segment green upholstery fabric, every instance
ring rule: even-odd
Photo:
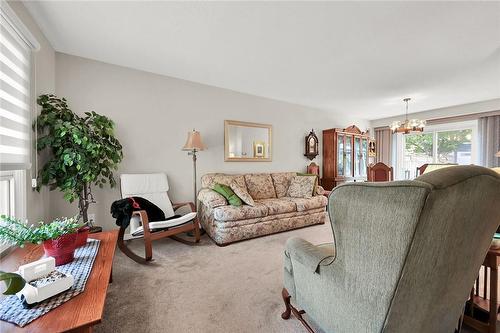
[[[328,265],[334,262],[335,256],[335,250],[333,244],[324,244],[316,246],[310,243],[305,240],[295,237],[288,240],[286,247],[286,251],[290,253],[294,258],[296,260],[309,268],[311,272],[317,272],[320,265]]]
[[[230,205],[235,206],[239,206],[243,205],[241,200],[228,185],[220,184],[218,183],[214,185],[213,190],[218,193],[222,195],[227,200]]]
[[[500,176],[489,169],[472,166],[459,166],[434,171],[411,181],[376,183],[351,183],[336,187],[330,195],[328,207],[334,238],[333,258],[327,256],[326,263],[320,259],[324,250],[297,238],[287,242],[284,258],[284,285],[288,290],[296,307],[303,310],[326,332],[344,333],[351,332],[453,332],[468,294],[500,221]]]

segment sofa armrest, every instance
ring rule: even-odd
[[[319,185],[317,185],[316,189],[316,193],[314,194],[319,195],[324,195],[326,191],[325,191],[323,187]]]
[[[319,267],[331,265],[335,260],[335,247],[333,243],[329,243],[318,245],[314,245],[303,239],[295,237],[289,239],[286,244],[286,255],[299,262],[311,270],[311,272],[318,272]]]
[[[203,188],[198,194],[198,200],[204,204],[207,207],[212,209],[221,206],[228,205],[228,203],[226,199],[220,194],[210,189],[206,188]]]

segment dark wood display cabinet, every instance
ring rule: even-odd
[[[369,134],[361,131],[357,126],[353,125],[344,129],[336,128],[323,130],[323,176],[321,184],[327,191],[342,183],[356,181],[366,181],[367,177],[368,150]]]

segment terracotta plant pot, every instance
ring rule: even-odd
[[[43,246],[46,256],[50,256],[55,258],[55,262],[56,266],[62,265],[71,262],[74,258],[74,252],[76,247],[76,243],[77,233],[70,234],[66,234],[61,236],[56,239],[44,241]]]
[[[76,248],[86,245],[88,236],[89,235],[90,227],[86,226],[83,226],[77,230],[76,244]]]

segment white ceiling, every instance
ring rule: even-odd
[[[412,97],[411,112],[496,98],[500,98],[500,2],[152,2],[138,1],[85,2],[44,1],[24,3],[57,51],[252,94],[333,111],[346,112],[369,120],[403,113],[402,97]]]

